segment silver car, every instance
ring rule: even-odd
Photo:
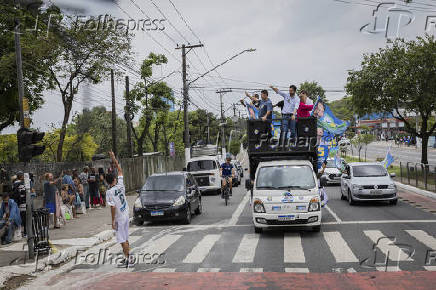
[[[348,200],[349,204],[352,205],[359,201],[387,201],[391,204],[397,204],[397,188],[391,177],[395,177],[395,173],[389,174],[387,171],[381,164],[376,162],[368,163],[357,162],[355,163],[351,163],[346,166],[346,172],[341,177],[341,199]]]
[[[326,167],[323,174],[326,178],[327,184],[340,184],[341,182],[341,178],[342,174],[340,170],[337,168],[333,159],[328,159],[327,162]]]

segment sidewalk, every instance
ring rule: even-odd
[[[62,250],[72,246],[85,246],[92,243],[94,241],[91,237],[106,230],[111,230],[111,220],[110,207],[91,209],[85,214],[79,214],[77,219],[69,220],[66,225],[59,229],[50,228],[49,232],[50,242],[55,246],[57,250]],[[27,249],[27,244],[25,238],[20,241],[4,246],[0,246],[0,268],[6,266],[23,264],[25,261],[25,256]],[[130,208],[133,209],[133,204],[136,198],[136,195],[127,196],[127,198]]]
[[[369,147],[372,146],[386,147],[387,148],[389,147],[402,149],[406,151],[408,150],[413,151],[421,151],[421,147],[413,146],[402,145],[400,146],[395,144],[395,142],[391,140],[392,141],[377,141],[373,142],[368,145]],[[431,152],[436,152],[436,148],[430,147],[428,147],[428,151]]]

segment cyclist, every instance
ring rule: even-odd
[[[234,178],[235,172],[235,170],[232,164],[231,163],[231,156],[228,152],[226,155],[226,162],[222,163],[221,167],[220,168],[220,174],[222,178],[222,193],[224,188],[225,187],[227,182],[226,177],[228,178],[228,183],[230,190],[230,195],[232,195],[232,178]]]

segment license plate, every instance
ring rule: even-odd
[[[162,211],[152,211],[151,214],[151,216],[163,216],[164,214],[164,212]]]
[[[295,220],[295,216],[293,215],[285,215],[281,216],[278,216],[278,220],[281,221],[286,221]]]
[[[380,194],[383,192],[380,190],[371,190],[370,193],[373,194]]]
[[[272,211],[277,211],[281,210],[281,206],[272,206]]]

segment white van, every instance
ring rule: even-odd
[[[321,203],[319,193],[319,187],[316,176],[311,162],[306,160],[278,160],[276,161],[260,162],[256,171],[253,187],[252,217],[256,234],[262,232],[263,228],[287,226],[285,227],[299,226],[310,227],[315,231],[320,231],[321,225]]]
[[[207,192],[212,192],[220,195],[221,189],[220,165],[217,157],[213,156],[201,156],[190,159],[187,163],[186,169],[193,175],[196,180],[200,190],[202,193]]]

